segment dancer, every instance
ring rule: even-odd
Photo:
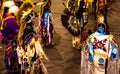
[[[16,50],[17,46],[17,36],[19,28],[16,17],[15,18],[15,13],[19,10],[17,6],[15,6],[13,1],[6,1],[5,3],[4,1],[3,7],[4,11],[3,9],[3,15],[2,19],[3,23],[3,28],[2,33],[3,37],[2,41],[5,52],[5,60],[4,60],[6,68],[8,71],[8,73],[15,73],[20,74],[20,66],[18,62],[18,58]],[[11,4],[10,6],[6,4]]]
[[[113,35],[106,32],[106,24],[102,22],[103,23],[98,23],[97,26],[96,32],[90,35],[87,39],[84,45],[83,44],[83,48],[81,56],[81,74],[117,74],[114,72],[116,72],[118,68],[116,67],[117,61],[118,56],[119,58],[119,52],[118,45]],[[114,68],[115,71],[111,70]]]
[[[50,6],[51,5],[47,4],[44,6],[44,10],[41,20],[41,34],[42,42],[44,45],[45,46],[50,47],[55,45],[55,43],[53,43],[53,33],[54,29],[53,22],[53,18],[50,10]]]
[[[35,14],[33,13],[34,3],[33,5],[32,1],[28,0],[30,1],[26,0],[26,1],[25,0],[21,6],[20,5],[20,10],[17,15],[17,19],[19,20],[18,24],[19,22],[20,29],[18,33],[18,40],[19,46],[17,46],[17,51],[19,62],[19,63],[21,66],[21,74],[46,74],[47,72],[47,70],[42,61],[42,58],[46,59],[47,61],[48,59],[45,54],[42,48],[40,43],[39,42],[38,37],[35,31],[34,30],[34,22]]]

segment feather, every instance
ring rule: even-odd
[[[14,1],[5,1],[3,4],[4,7],[8,7],[9,8],[15,5]]]
[[[24,1],[20,7],[20,9],[18,13],[17,14],[17,18],[19,26],[23,23],[25,18],[31,13],[34,7],[34,4],[31,2],[33,1],[27,0],[25,1]]]
[[[72,35],[75,35],[78,36],[80,34],[80,31],[78,27],[77,24],[73,24],[76,23],[75,20],[73,17],[75,16],[72,17],[72,16],[68,16],[68,15],[61,15],[61,21],[62,21],[62,24]],[[73,18],[73,19],[72,18]]]
[[[13,13],[15,16],[16,14],[19,10],[18,6],[13,6],[9,8],[8,13]]]
[[[5,1],[4,3],[3,1],[2,10],[2,18],[4,18],[6,12],[8,12],[8,9],[13,6],[15,5],[14,1]]]
[[[35,43],[35,47],[36,51],[39,56],[39,57],[44,58],[44,59],[49,60],[47,56],[46,56],[44,51],[43,50],[42,46],[41,46],[39,41],[36,41]]]
[[[41,18],[45,10],[45,8],[50,8],[51,4],[51,0],[44,0],[42,1],[37,3],[33,3],[36,5],[40,7],[40,16]]]
[[[33,1],[27,0],[25,1],[23,1],[23,2],[19,8],[19,10],[16,15],[17,21],[18,19],[18,24],[20,27],[18,35],[18,38],[19,44],[22,44],[21,38],[21,34],[22,34],[24,29],[26,28],[26,24],[25,20],[27,16],[31,13],[34,7],[33,3],[31,2]]]

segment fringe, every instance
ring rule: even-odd
[[[88,61],[87,56],[87,52],[83,51],[81,51],[81,61],[80,70],[80,74],[98,74],[93,72],[95,71],[93,71],[94,65]],[[117,59],[113,61],[109,59],[108,58],[107,72],[106,74],[120,74],[120,58],[117,58]]]

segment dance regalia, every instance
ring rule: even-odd
[[[74,35],[72,38],[73,40],[72,41],[73,47],[78,48],[76,49],[80,49],[82,44],[87,37],[88,35],[88,30],[89,28],[87,22],[88,24],[88,19],[85,5],[84,1],[80,1],[80,5],[78,9],[78,11],[76,11],[76,15],[77,19],[76,21],[78,22],[74,25],[77,25],[78,29],[79,30],[78,35]]]
[[[36,73],[42,74],[42,73],[46,74],[47,72],[46,68],[42,62],[41,58],[43,58],[47,59],[47,58],[39,42],[36,32],[34,30],[34,26],[33,28],[34,23],[33,22],[35,13],[34,15],[32,12],[33,8],[32,4],[33,6],[32,2],[29,2],[25,1],[20,8],[22,10],[20,11],[19,11],[17,15],[17,19],[19,20],[20,29],[18,34],[18,38],[19,46],[17,48],[17,53],[19,61],[19,64],[21,64],[21,72],[27,74],[38,74]]]
[[[37,68],[37,73],[38,73],[42,74],[43,72],[46,73],[47,71],[45,67],[43,67],[44,65],[42,62],[41,57],[45,56],[44,55],[44,53],[40,44],[37,38],[37,34],[35,32],[33,28],[33,20],[32,22],[33,17],[32,15],[34,14],[30,14],[27,16],[26,17],[24,21],[25,24],[21,24],[25,26],[24,27],[22,31],[19,31],[20,37],[20,41],[19,39],[20,46],[18,46],[17,51],[18,56],[19,60],[19,64],[21,64],[21,67],[22,73],[33,74],[34,74],[34,73]],[[34,65],[35,64],[37,65]]]
[[[95,11],[96,9],[95,14],[95,20],[97,21],[100,15],[104,16],[105,22],[106,24],[107,22],[106,18],[107,10],[106,8],[107,4],[106,0],[99,0],[97,2],[96,0],[96,5],[95,9],[96,7]]]
[[[41,20],[41,29],[42,33],[41,31],[42,35],[42,40],[44,45],[48,46],[52,45],[52,44],[53,32],[52,34],[53,30],[53,24],[51,23],[52,21],[52,17],[50,12],[46,11],[45,11]]]
[[[62,25],[73,35],[72,38],[72,46],[78,49],[80,49],[83,42],[87,37],[88,35],[88,31],[89,27],[87,23],[88,23],[88,19],[86,9],[84,0],[68,0],[67,4],[65,5],[66,7],[64,13],[66,14],[61,15],[61,17]],[[71,8],[71,10],[68,9]],[[68,4],[71,3],[70,5]]]
[[[68,11],[69,12],[72,14],[74,14],[75,8],[75,0],[68,0],[67,3],[66,8]]]
[[[5,63],[6,67],[9,71],[10,72],[16,72],[20,71],[20,68],[18,63],[18,59],[17,56],[18,58],[17,54],[16,49],[15,51],[17,44],[17,40],[15,38],[17,37],[18,29],[19,29],[15,16],[11,15],[12,14],[7,13],[4,20],[3,21],[3,28],[2,32],[3,36],[3,41],[2,41],[4,46],[5,52]]]
[[[117,58],[119,57],[119,53],[117,44],[113,36],[113,35],[102,34],[96,31],[96,32],[90,35],[86,41],[86,43],[85,43],[82,51],[81,54],[82,58],[81,56],[81,74],[116,74],[117,71],[118,73]]]

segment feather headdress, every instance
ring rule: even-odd
[[[17,14],[17,18],[19,26],[23,23],[25,18],[31,13],[34,7],[34,5],[31,0],[27,0],[23,1],[23,2],[19,9],[20,9],[18,13]]]
[[[61,17],[62,25],[73,35],[78,36],[80,33],[79,27],[77,23],[75,18],[71,16],[65,15],[61,15]]]
[[[5,1],[3,4],[3,6],[8,7],[13,7],[11,6],[15,5],[14,1]]]
[[[42,0],[42,1],[35,4],[36,5],[40,7],[39,12],[40,10],[40,16],[41,18],[45,10],[45,8],[50,8],[51,4],[51,0]]]
[[[19,13],[18,11],[16,18],[17,16],[18,24],[20,27],[18,34],[18,38],[19,44],[22,44],[21,37],[21,35],[23,31],[26,26],[25,20],[27,16],[31,13],[34,7],[34,5],[31,0],[26,0],[25,2],[24,0],[19,9]]]
[[[2,19],[4,17],[6,12],[8,12],[9,8],[15,5],[14,1],[5,1],[2,6]]]
[[[18,6],[13,6],[9,8],[8,13],[13,13],[15,16],[16,14],[19,10]]]

